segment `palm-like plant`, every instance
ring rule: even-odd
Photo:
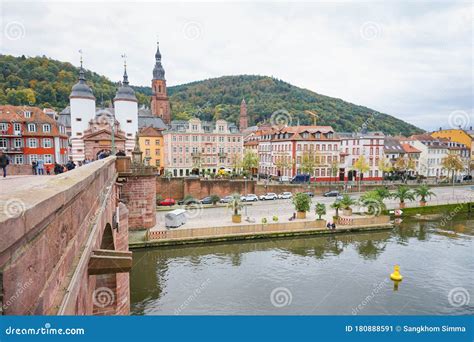
[[[382,200],[387,199],[391,197],[391,194],[389,190],[385,187],[378,187],[380,188],[376,188],[374,191]]]
[[[342,208],[347,210],[351,209],[351,206],[356,204],[356,201],[348,195],[346,194],[344,194],[342,198],[339,202],[341,203]]]
[[[342,209],[342,205],[341,202],[336,200],[335,202],[331,204],[331,208],[335,209],[335,217],[339,217],[339,210]]]
[[[243,208],[240,195],[241,194],[235,193],[233,194],[232,195],[232,199],[228,202],[227,207],[233,211],[233,215],[237,216],[240,215],[240,210]]]
[[[397,188],[397,190],[391,196],[395,199],[399,199],[400,203],[400,207],[403,208],[406,200],[414,201],[415,199],[415,193],[406,186],[402,185]]]
[[[326,214],[326,205],[323,203],[317,203],[315,206],[315,212],[317,216],[318,214],[318,219],[321,220],[321,216]]]
[[[367,213],[370,215],[374,215],[378,216],[382,211],[386,209],[386,207],[383,201],[383,199],[380,195],[376,190],[372,190],[365,193],[360,197],[359,202],[361,206],[367,207]]]
[[[423,184],[414,190],[416,197],[420,198],[420,202],[425,203],[427,198],[431,198],[432,196],[436,196],[436,194],[430,190],[430,189],[427,185]]]

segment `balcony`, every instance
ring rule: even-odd
[[[201,156],[201,152],[192,152],[191,154],[192,158],[200,158]]]
[[[226,158],[228,154],[225,152],[219,152],[218,154],[219,158]]]

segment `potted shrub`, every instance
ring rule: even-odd
[[[267,218],[262,218],[261,221],[262,224],[267,224],[268,222]]]
[[[278,220],[278,216],[274,215],[272,219],[274,223],[275,222],[278,222],[279,218]]]
[[[351,206],[357,203],[356,202],[356,201],[346,194],[345,193],[340,201],[339,201],[341,205],[343,211],[343,215],[347,216],[351,216],[352,214],[352,210]]]
[[[382,211],[386,210],[386,207],[383,201],[384,198],[388,198],[376,190],[372,190],[365,193],[360,197],[359,201],[360,205],[367,208],[367,214],[370,215],[379,216]]]
[[[315,207],[315,212],[317,216],[318,214],[318,220],[321,220],[322,215],[325,215],[326,213],[326,205],[323,203],[317,203]]]
[[[240,211],[242,208],[242,203],[240,198],[240,194],[236,193],[235,192],[232,196],[232,200],[229,202],[227,206],[231,209],[233,213],[232,218],[232,222],[235,223],[240,223],[241,221],[241,216]]]
[[[427,202],[426,199],[437,195],[433,192],[429,190],[431,189],[426,185],[423,184],[414,190],[416,197],[420,198],[420,203],[419,201],[420,206],[425,206]]]
[[[336,200],[332,205],[331,203],[331,208],[335,209],[335,215],[333,217],[333,222],[337,222],[337,221],[339,217],[339,210],[342,209],[342,205],[341,205],[340,201]]]
[[[405,208],[405,201],[410,200],[412,201],[415,200],[415,196],[414,192],[410,190],[407,186],[401,185],[401,187],[400,185],[392,196],[395,199],[399,199],[400,203],[399,204],[399,208],[401,209]]]
[[[211,201],[214,206],[220,201],[220,197],[214,194],[214,195],[209,196],[211,197]]]
[[[303,219],[306,218],[306,212],[310,210],[310,206],[311,200],[308,194],[306,193],[297,193],[292,199],[293,204],[297,213],[296,217],[299,219]]]

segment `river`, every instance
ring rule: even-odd
[[[414,220],[406,221],[391,230],[373,232],[322,236],[243,241],[182,247],[169,247],[134,251],[134,263],[131,274],[131,314],[136,315],[258,315],[262,314],[275,315],[442,315],[474,314],[474,279],[473,237],[474,233],[474,217],[464,217],[453,221],[436,219],[429,221]],[[397,285],[388,278],[395,264],[399,264],[404,280]]]

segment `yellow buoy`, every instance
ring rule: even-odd
[[[403,278],[399,271],[400,269],[399,265],[395,265],[394,270],[394,271],[390,276],[391,280],[396,281],[401,281]]]

